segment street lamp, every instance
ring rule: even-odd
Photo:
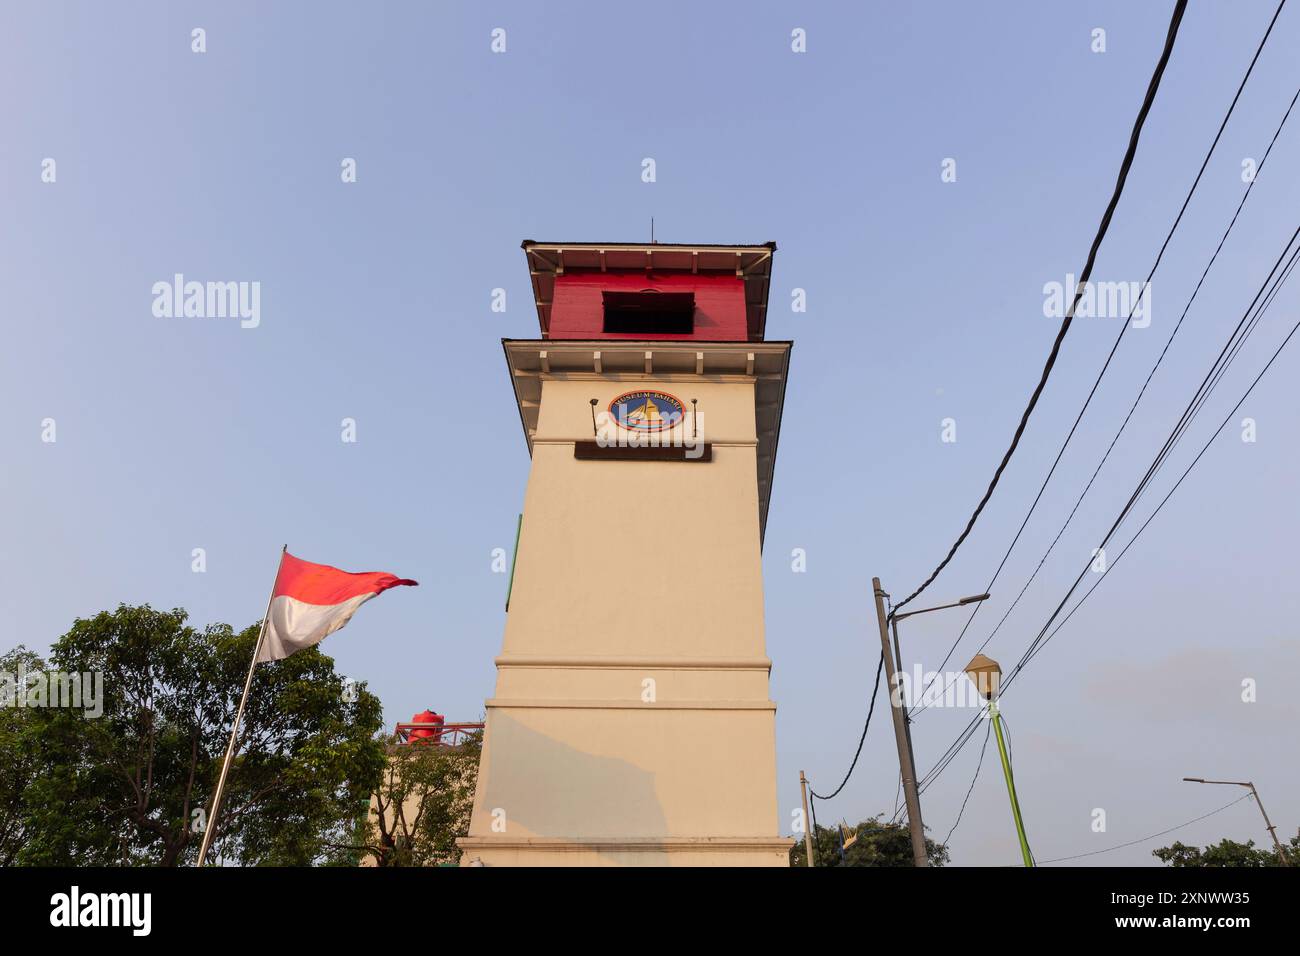
[[[938,610],[978,603],[988,599],[990,596],[989,592],[983,594],[964,597],[955,602],[943,605],[908,612],[901,614],[891,614],[892,619],[896,621],[912,616]]]
[[[934,611],[969,605],[985,601],[991,596],[987,593],[964,597],[953,603],[897,614],[890,615],[893,638],[894,666],[895,673],[901,673],[903,668],[900,643],[897,625],[898,621],[909,617]],[[912,746],[910,732],[910,715],[904,706],[903,711],[903,719],[906,733],[908,750],[910,757]]]
[[[900,614],[890,614],[893,637],[894,667],[896,673],[901,672],[903,667],[897,625],[898,621],[913,616],[939,610],[979,603],[989,598],[989,593],[964,597],[955,602]],[[910,718],[904,709],[904,722],[908,725],[909,743],[910,748]]]
[[[919,614],[978,602],[989,598],[988,594],[967,597],[953,603],[900,614],[886,613],[884,600],[889,595],[882,590],[879,578],[873,578],[873,589],[878,619],[882,653],[890,695],[891,709],[899,758],[901,780],[904,792],[915,866],[924,867],[929,865],[925,843],[910,730],[905,704],[902,700],[897,675],[901,662],[897,624],[898,620]],[[889,636],[892,625],[893,647],[891,652]]]
[[[1001,718],[996,698],[1002,670],[997,662],[978,653],[965,668],[965,672],[975,685],[978,693],[988,701],[988,708],[998,746],[1021,851],[1025,867],[1032,868],[1035,864],[1030,850],[1016,793],[1011,765],[1005,741]]]
[[[1290,861],[1276,834],[1276,830],[1263,807],[1253,782],[1247,781],[1233,781],[1211,780],[1200,778],[1184,777],[1183,781],[1205,784],[1242,786],[1249,789],[1265,820],[1266,828],[1273,840],[1278,856],[1283,866],[1290,866]]]

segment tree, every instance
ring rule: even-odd
[[[1243,844],[1226,838],[1215,844],[1208,845],[1203,849],[1178,842],[1154,850],[1153,855],[1169,866],[1178,868],[1197,867],[1275,867],[1283,865],[1274,849],[1256,848],[1252,839]],[[1291,861],[1300,860],[1300,835],[1291,839],[1287,852]]]
[[[235,634],[228,625],[214,624],[200,631],[186,625],[186,612],[125,606],[78,621],[53,647],[48,661],[53,670],[67,674],[99,674],[102,680],[102,715],[67,707],[37,707],[21,711],[21,729],[6,746],[31,748],[36,764],[22,788],[24,843],[15,861],[39,865],[176,865],[193,862],[261,623]],[[374,736],[382,722],[379,700],[362,686],[346,685],[331,661],[314,646],[281,661],[257,666],[244,716],[239,753],[231,768],[214,847],[220,858],[242,864],[306,865],[319,860],[351,825],[381,775],[384,754]]]
[[[34,737],[28,732],[27,711],[18,707],[17,695],[18,685],[24,674],[43,670],[44,662],[37,654],[20,645],[15,649],[0,656],[0,683],[4,684],[0,697],[0,866],[12,866],[29,838],[25,798],[26,787],[35,776],[38,768]]]
[[[456,747],[402,742],[395,736],[385,738],[388,760],[381,782],[372,795],[368,818],[354,849],[367,855],[376,866],[423,866],[458,863],[461,853],[454,840],[468,831],[481,750],[481,732],[471,735]]]
[[[913,867],[913,855],[909,828],[905,825],[881,820],[880,815],[863,821],[853,829],[859,837],[845,852],[843,861],[839,853],[840,835],[838,827],[814,827],[815,864],[819,867]],[[931,867],[945,866],[949,858],[948,848],[928,838],[925,840]],[[806,866],[806,852],[803,836],[796,833],[796,844],[790,852],[790,866],[795,867]]]

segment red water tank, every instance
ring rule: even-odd
[[[419,743],[430,739],[436,743],[440,739],[444,720],[443,716],[426,709],[426,710],[413,716],[410,723],[433,725],[426,727],[418,727],[411,730],[408,737],[408,743]]]

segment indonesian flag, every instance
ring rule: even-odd
[[[312,645],[346,625],[360,605],[393,586],[417,586],[415,581],[380,572],[349,573],[330,566],[304,561],[284,552],[274,587],[258,662],[279,660]]]

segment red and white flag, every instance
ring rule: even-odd
[[[258,662],[279,660],[319,642],[325,637],[346,625],[361,604],[392,587],[418,585],[415,581],[380,572],[349,573],[330,566],[304,561],[286,552],[282,556],[268,612],[262,646],[257,658]]]

